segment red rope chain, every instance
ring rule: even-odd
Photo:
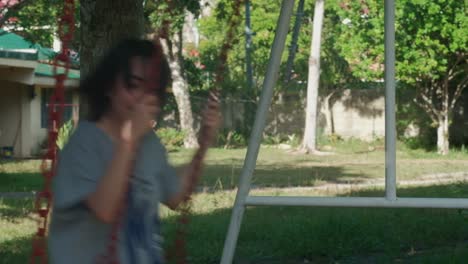
[[[73,38],[74,28],[74,16],[75,4],[74,0],[64,0],[63,12],[59,22],[58,34],[62,44],[61,53],[56,56],[54,60],[54,76],[56,80],[56,85],[53,94],[50,99],[48,130],[48,146],[47,151],[43,158],[41,169],[45,182],[43,191],[38,193],[35,203],[35,209],[39,215],[38,224],[38,230],[33,239],[33,250],[31,256],[30,262],[45,264],[47,263],[47,250],[46,235],[48,223],[48,218],[51,206],[52,197],[51,184],[52,179],[56,172],[57,162],[57,147],[56,142],[62,119],[64,109],[65,85],[70,66],[69,49],[69,44]],[[219,93],[219,86],[223,80],[228,51],[232,46],[234,42],[234,33],[240,21],[239,17],[240,13],[240,7],[243,0],[237,0],[233,2],[233,15],[229,22],[227,34],[220,53],[219,63],[216,70],[216,77],[214,87],[210,92],[210,100],[216,100]],[[174,246],[177,253],[176,263],[186,263],[186,244],[185,239],[187,235],[187,227],[189,220],[189,216],[191,209],[191,197],[187,196],[181,208],[181,214],[178,221],[180,224],[177,232]],[[113,226],[111,234],[111,241],[107,249],[107,254],[98,260],[105,262],[115,264],[119,263],[117,255],[117,244],[120,221]],[[161,54],[156,54],[153,58],[155,68],[160,65]],[[155,74],[153,82],[159,83],[160,74]],[[192,192],[198,180],[198,177],[192,180]],[[61,73],[58,72],[58,67],[63,67],[65,70]],[[157,67],[152,74],[159,73]],[[165,23],[165,27],[168,27],[169,23]],[[119,215],[123,214],[123,207]],[[201,159],[201,156],[194,159]],[[158,51],[162,52],[162,48]]]
[[[218,88],[222,82],[224,77],[223,73],[225,69],[227,58],[227,54],[229,50],[235,42],[234,35],[236,29],[241,19],[234,19],[240,17],[240,6],[244,0],[236,0],[233,4],[233,15],[229,22],[227,34],[220,53],[219,62],[216,71],[216,76],[214,88],[210,92],[209,100],[218,100],[219,89]],[[179,224],[176,233],[175,242],[172,249],[167,256],[168,261],[172,260],[179,264],[184,264],[187,260],[186,239],[188,230],[189,217],[191,209],[191,196],[186,196],[179,210],[181,214],[178,220]],[[153,77],[149,83],[149,87],[157,87],[161,76],[159,68],[161,64],[161,60],[163,55],[163,49],[157,37],[168,38],[169,32],[170,21],[167,20],[163,22],[163,27],[160,33],[155,36],[154,43],[156,48],[153,57],[153,61],[149,76]],[[124,205],[119,212],[119,221],[113,225],[109,242],[106,253],[98,258],[97,262],[104,264],[120,264],[117,252],[118,240],[118,236],[124,212],[126,205]],[[193,192],[199,178],[193,178],[189,185],[191,188],[189,193]],[[173,1],[169,1],[167,12],[172,13],[173,7]],[[201,161],[196,164],[201,164],[202,154],[193,158]],[[205,135],[201,134],[200,138],[203,143]],[[195,168],[196,171],[201,168]],[[161,90],[161,87],[156,88]]]
[[[106,253],[98,257],[97,263],[104,264],[118,264],[120,263],[117,251],[119,235],[120,230],[123,219],[125,214],[125,210],[127,205],[125,200],[123,206],[119,210],[117,218],[117,222],[112,225],[111,233],[108,246],[107,247]],[[156,40],[154,41],[155,49],[152,58],[152,62],[147,69],[147,73],[146,76],[151,76],[147,84],[147,90],[164,89],[164,87],[159,87],[161,75],[160,67],[162,62],[163,52],[162,48],[159,42]],[[127,190],[131,187],[127,186]]]
[[[213,87],[210,91],[210,94],[208,100],[219,100],[220,92],[219,88],[224,79],[228,56],[228,52],[236,42],[235,33],[240,22],[240,8],[244,0],[237,0],[232,2],[233,13],[229,20],[225,39],[220,51],[217,67],[215,71],[215,81]],[[180,215],[177,221],[178,225],[177,226],[174,243],[168,253],[167,257],[169,261],[172,261],[178,264],[183,264],[187,263],[187,245],[186,240],[188,233],[188,226],[190,219],[192,204],[191,196],[187,196],[179,209]],[[195,178],[191,179],[189,195],[193,192],[199,180],[200,174]],[[201,159],[203,159],[202,155],[194,156],[194,159],[199,160],[198,164],[202,165]],[[202,134],[199,137],[201,142],[205,142],[204,137],[207,137]],[[164,26],[168,26],[167,22]],[[203,127],[200,131],[204,131]]]
[[[51,186],[52,179],[55,174],[57,165],[57,147],[56,143],[59,129],[62,123],[62,118],[64,109],[65,85],[70,66],[69,49],[69,44],[73,37],[75,24],[74,23],[74,15],[75,5],[74,0],[64,0],[63,12],[59,20],[58,34],[62,44],[61,52],[54,59],[54,69],[53,71],[56,82],[54,93],[51,97],[48,112],[49,116],[48,127],[48,146],[47,151],[43,158],[41,166],[41,171],[44,178],[44,190],[38,193],[35,202],[35,209],[39,217],[38,222],[38,230],[33,239],[33,249],[29,263],[36,263],[47,264],[47,249],[46,236],[48,224],[48,218],[51,206],[52,197]],[[58,67],[63,67],[65,70],[59,74]]]

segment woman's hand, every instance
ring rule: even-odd
[[[129,119],[125,121],[122,127],[121,132],[121,139],[128,143],[134,144],[138,143],[143,136],[147,133],[152,130],[153,126],[153,121],[159,112],[159,103],[157,97],[153,95],[146,95],[136,104],[131,115]]]
[[[166,205],[173,210],[177,208],[179,204],[189,199],[190,195],[194,190],[198,179],[202,172],[203,160],[208,148],[213,142],[216,136],[216,133],[221,123],[220,106],[218,95],[211,92],[205,109],[202,114],[202,124],[199,136],[199,143],[200,147],[193,157],[192,160],[182,173],[182,185],[181,192],[173,196],[167,201]]]
[[[217,131],[221,123],[220,106],[219,97],[217,93],[211,92],[208,99],[206,107],[202,114],[202,122],[199,139],[199,143],[201,148],[206,148],[210,146],[213,142],[216,137]]]

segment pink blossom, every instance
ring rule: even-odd
[[[19,4],[19,0],[0,0],[0,8],[9,7],[10,7],[17,4],[18,2]]]
[[[199,52],[196,50],[191,50],[189,54],[191,55],[189,56],[195,57],[199,57]]]

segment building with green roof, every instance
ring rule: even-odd
[[[29,157],[39,153],[47,135],[48,105],[48,99],[53,92],[55,85],[53,59],[56,54],[54,50],[29,42],[19,35],[9,32],[0,30],[0,149],[13,149],[13,155],[17,157]],[[76,90],[79,84],[80,73],[78,69],[70,69],[65,83],[66,89],[66,104],[65,119],[71,118],[74,113],[78,113],[79,96]],[[63,72],[64,68],[58,68],[58,72]]]

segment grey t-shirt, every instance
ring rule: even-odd
[[[104,175],[113,155],[113,141],[94,123],[82,120],[65,147],[60,153],[56,175],[53,182],[54,202],[49,237],[50,260],[52,264],[81,264],[96,263],[97,258],[106,253],[110,240],[112,226],[97,219],[84,202],[87,196],[94,191],[100,178]],[[127,201],[127,208],[122,218],[118,244],[118,255],[121,263],[157,264],[162,262],[162,257],[160,227],[158,209],[160,202],[164,202],[178,191],[180,183],[174,169],[167,161],[166,150],[154,133],[150,132],[146,135],[138,151],[132,176]]]

